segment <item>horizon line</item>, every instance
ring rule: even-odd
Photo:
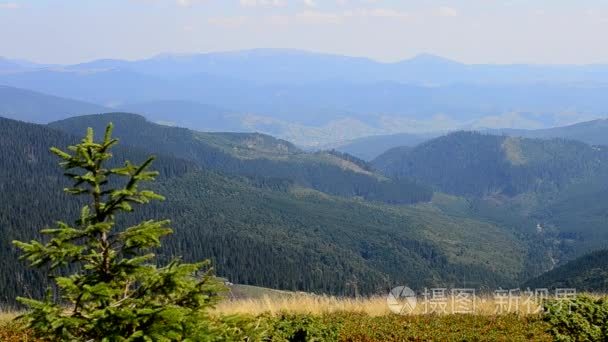
[[[305,54],[347,58],[364,60],[378,64],[387,65],[391,65],[414,61],[421,59],[433,59],[439,62],[448,64],[449,63],[465,66],[534,66],[557,67],[577,67],[600,66],[608,66],[608,62],[596,63],[551,63],[529,62],[499,63],[493,63],[489,62],[481,63],[468,63],[438,54],[426,52],[421,52],[409,57],[404,58],[393,61],[384,61],[370,57],[365,56],[345,54],[308,49],[292,48],[270,47],[258,47],[260,48],[237,49],[233,49],[198,52],[162,52],[154,54],[148,57],[136,58],[104,57],[89,59],[74,63],[50,63],[27,58],[15,58],[4,55],[0,55],[0,60],[3,59],[18,64],[32,64],[49,67],[73,66],[91,63],[99,61],[118,61],[130,63],[172,57],[191,57],[211,55],[233,54],[257,52],[276,52]]]

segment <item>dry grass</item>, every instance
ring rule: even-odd
[[[258,315],[266,313],[274,314],[283,313],[306,314],[320,315],[341,312],[363,314],[373,317],[389,315],[393,313],[389,307],[386,296],[380,296],[364,298],[347,298],[328,296],[313,295],[301,293],[276,292],[279,294],[271,293],[266,293],[255,297],[245,298],[226,299],[218,304],[215,310],[216,314],[239,314]],[[491,296],[478,296],[475,301],[473,311],[467,313],[482,315],[492,315],[512,313],[527,314],[535,314],[539,312],[541,305],[533,301],[526,301],[522,298],[518,301],[506,301],[500,302]],[[454,309],[457,305],[449,298],[442,303],[430,304],[419,297],[414,310],[404,310],[403,313],[411,315],[420,315],[429,313],[442,314],[458,313]],[[0,322],[7,322],[16,317],[17,313],[0,311]],[[603,295],[590,295],[597,298],[607,296]],[[466,310],[472,309],[470,305],[465,305]]]
[[[290,313],[319,315],[340,312],[359,313],[374,317],[388,315],[393,313],[387,303],[387,298],[383,296],[364,298],[341,298],[326,296],[317,296],[301,294],[291,296],[273,297],[265,295],[258,298],[236,299],[222,301],[216,308],[216,312],[222,314],[245,314],[256,315],[264,313]],[[404,309],[403,314],[418,315],[430,313],[442,314],[461,313],[469,313],[481,315],[491,315],[512,313],[529,314],[539,313],[540,305],[533,301],[526,302],[522,300],[509,302],[499,301],[491,297],[477,297],[474,305],[470,302],[458,309],[458,305],[450,299],[436,303],[425,302],[420,298],[413,310]]]
[[[30,336],[29,332],[25,331],[19,323],[14,321],[14,319],[19,314],[15,312],[8,312],[0,310],[0,341],[5,342],[32,342],[36,340]]]
[[[310,314],[322,314],[338,312],[342,312],[363,313],[372,316],[379,316],[391,313],[386,303],[386,298],[376,297],[363,299],[345,298],[340,298],[325,296],[314,296],[301,294],[303,295],[297,295],[277,297],[264,296],[257,298],[226,300],[220,303],[216,308],[216,312],[223,314],[247,314],[256,315],[266,313],[275,314],[285,312],[289,313]]]
[[[297,316],[285,319],[282,313],[319,316],[319,321],[328,326],[339,325],[339,341],[399,341],[410,340],[461,341],[465,340],[488,341],[551,341],[551,336],[547,333],[549,326],[540,319],[540,315],[530,314],[540,308],[536,303],[512,302],[510,308],[506,302],[500,302],[492,296],[481,296],[476,298],[475,309],[470,315],[451,315],[453,307],[449,299],[441,305],[435,305],[446,310],[435,311],[436,315],[426,315],[430,306],[420,299],[414,310],[404,315],[395,315],[390,309],[385,296],[365,298],[342,298],[298,293],[273,292],[261,294],[257,297],[238,297],[222,301],[215,309],[215,314],[243,314],[247,316],[255,316],[263,314],[272,314],[266,318],[270,324],[286,325],[290,319],[298,320]],[[0,342],[35,341],[28,331],[12,320],[18,313],[0,312]],[[251,288],[246,288],[244,292],[253,293]],[[498,312],[499,305],[503,303],[503,310]],[[518,311],[518,315],[508,314]]]
[[[0,323],[1,323],[13,320],[18,314],[14,312],[10,312],[0,311]]]

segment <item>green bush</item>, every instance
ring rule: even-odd
[[[325,316],[302,315],[290,314],[282,314],[277,316],[266,316],[268,333],[265,339],[267,341],[311,342],[318,341],[338,341],[338,338],[341,325],[339,321],[332,320]]]
[[[544,307],[546,312],[544,320],[550,324],[550,332],[554,337],[556,341],[561,341],[565,342],[574,341],[608,341],[608,302],[604,299],[597,299],[587,296],[578,296],[577,298],[569,300],[553,300],[545,303]]]

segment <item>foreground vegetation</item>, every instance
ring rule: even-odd
[[[271,314],[248,317],[249,322],[257,324],[259,333],[253,340],[278,341],[469,341],[551,341],[553,337],[548,333],[549,325],[542,320],[540,316],[520,316],[512,314],[498,316],[476,315],[447,315],[443,316],[425,315],[403,316],[398,315],[372,316],[361,313],[345,312],[337,312],[331,314],[311,315],[287,313]],[[35,341],[18,324],[8,321],[0,322],[0,340],[5,342],[22,341]]]
[[[481,341],[605,341],[608,337],[608,303],[605,297],[584,295],[567,302],[546,302],[543,314],[518,314],[513,312],[497,315],[492,311],[496,303],[489,298],[485,298],[474,314],[423,314],[419,311],[409,315],[392,314],[386,304],[386,299],[381,297],[358,299],[317,296],[262,290],[266,293],[256,298],[227,299],[218,304],[211,316],[221,320],[230,317],[237,320],[245,327],[249,327],[249,341]],[[0,313],[0,341],[36,341],[23,326],[14,321],[16,313]],[[262,289],[257,288],[255,293],[259,295]],[[251,294],[251,289],[245,289]]]

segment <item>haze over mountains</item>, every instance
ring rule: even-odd
[[[579,141],[591,145],[608,145],[608,119],[598,119],[570,125],[544,129],[510,129],[506,128],[502,129],[485,129],[471,130],[495,135],[543,139],[560,138]],[[443,133],[435,132],[436,133],[416,134],[404,133],[389,135],[382,135],[359,138],[339,143],[329,144],[326,148],[334,148],[337,150],[348,153],[368,161],[371,161],[388,150],[395,148],[399,149],[404,146],[408,146],[412,147],[430,139],[443,135]]]
[[[419,287],[437,284],[484,286],[517,286],[589,252],[608,247],[608,235],[605,226],[608,197],[608,123],[606,119],[608,80],[607,66],[512,66],[467,65],[428,55],[397,63],[380,63],[367,59],[284,50],[254,50],[250,51],[179,56],[166,55],[138,61],[101,60],[75,65],[43,65],[6,59],[0,60],[0,114],[1,190],[14,200],[2,203],[0,214],[1,243],[14,238],[30,239],[43,224],[76,208],[57,207],[64,197],[52,193],[63,185],[46,150],[51,144],[64,147],[90,127],[100,132],[112,120],[121,143],[120,158],[142,158],[146,154],[158,154],[159,190],[169,197],[166,206],[153,206],[147,214],[173,218],[180,227],[175,238],[162,253],[193,259],[212,257],[220,273],[233,281],[276,288],[352,295],[351,283],[367,294],[385,290],[396,281]],[[25,283],[38,292],[43,281],[37,273],[18,271],[2,281],[1,293],[18,293]],[[10,270],[20,270],[12,250],[0,250],[0,265]],[[43,196],[33,197],[34,180],[44,180]],[[547,276],[555,284],[561,282],[555,271]],[[32,177],[16,182],[14,174],[28,174]],[[592,287],[604,280],[594,278]]]
[[[178,254],[189,260],[212,257],[220,275],[228,277],[231,281],[283,289],[352,295],[354,288],[368,294],[381,292],[400,282],[418,288],[437,284],[480,287],[515,286],[588,252],[608,247],[605,218],[608,189],[608,155],[605,147],[593,147],[577,141],[528,139],[463,132],[432,139],[415,147],[394,149],[386,152],[371,165],[349,155],[332,152],[307,153],[288,142],[265,135],[246,133],[205,133],[151,123],[135,114],[116,113],[73,117],[42,126],[0,118],[0,142],[1,160],[0,187],[12,200],[2,202],[0,213],[1,243],[16,239],[29,239],[51,219],[66,217],[77,209],[77,200],[60,207],[65,199],[60,190],[65,182],[53,167],[55,160],[46,150],[53,145],[64,146],[76,141],[75,136],[90,126],[98,131],[112,120],[116,126],[115,135],[122,138],[117,161],[127,158],[138,162],[151,152],[159,155],[155,167],[162,175],[155,188],[168,199],[141,214],[147,217],[166,217],[174,220],[176,234],[163,250],[163,256]],[[0,253],[3,268],[10,270],[1,282],[3,294],[22,294],[24,284],[30,293],[40,293],[44,281],[39,274],[20,267],[11,248]],[[26,178],[15,178],[14,174],[29,174]]]
[[[174,77],[202,73],[206,73],[264,84],[287,83],[300,84],[336,80],[360,82],[389,81],[404,83],[442,85],[458,83],[476,83],[481,84],[504,83],[537,83],[541,82],[570,83],[592,82],[605,83],[608,76],[608,65],[536,65],[516,64],[510,65],[474,64],[466,64],[429,54],[421,54],[413,58],[391,63],[379,62],[368,58],[347,56],[288,49],[255,49],[249,50],[192,54],[163,54],[140,60],[101,59],[72,65],[48,65],[8,59],[3,59],[7,64],[2,67],[3,72],[20,71],[16,67],[32,69],[50,68],[55,70],[78,71],[97,71],[117,69],[128,70],[143,74],[162,77]]]
[[[604,65],[572,66],[512,65],[468,65],[429,55],[422,55],[412,59],[394,63],[381,63],[369,59],[289,50],[260,49],[244,51],[185,55],[163,55],[136,61],[100,60],[74,65],[52,66],[4,60],[0,64],[0,84],[26,89],[125,111],[148,112],[152,120],[204,131],[258,131],[291,141],[301,146],[323,146],[366,136],[402,133],[442,132],[465,128],[548,128],[605,117],[608,100],[605,95],[608,89],[608,67]],[[200,116],[213,117],[202,121]]]
[[[32,91],[0,85],[0,116],[25,121],[39,123],[46,123],[88,113],[97,113],[106,112],[110,110],[109,108],[82,101],[68,99],[44,94]]]

